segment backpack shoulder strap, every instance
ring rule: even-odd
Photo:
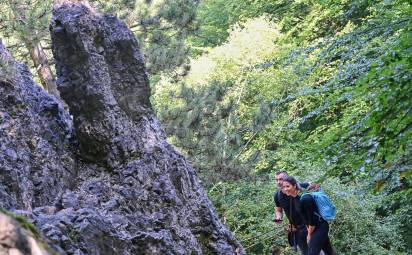
[[[311,193],[309,192],[305,192],[300,195],[300,199],[301,199],[305,196],[307,195],[311,195]]]
[[[316,194],[313,194],[316,192],[305,192],[301,194],[301,197],[300,199],[302,202],[302,198],[307,195],[313,196],[311,197],[313,198],[316,208],[318,208],[318,206],[315,198]],[[320,220],[323,217],[320,215],[315,210],[314,214],[319,217]]]

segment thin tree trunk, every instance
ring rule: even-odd
[[[47,57],[40,43],[36,38],[36,40],[29,35],[36,34],[32,27],[26,24],[28,23],[26,16],[28,7],[26,2],[18,0],[9,0],[8,2],[12,12],[16,19],[27,29],[28,29],[27,33],[21,34],[24,43],[29,53],[41,82],[44,89],[50,94],[60,99],[60,95],[57,88]]]
[[[26,44],[26,45],[29,50],[31,58],[37,71],[37,73],[40,78],[42,84],[45,89],[48,93],[53,95],[59,99],[60,99],[60,95],[57,89],[57,87],[46,55],[40,43],[40,42],[33,44]]]

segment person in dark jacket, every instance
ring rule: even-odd
[[[288,240],[291,246],[298,247],[302,255],[308,255],[307,234],[307,229],[305,225],[301,215],[296,205],[299,204],[299,198],[289,196],[282,191],[283,180],[288,177],[287,173],[285,171],[277,172],[275,176],[278,187],[278,191],[274,193],[275,209],[275,223],[280,224],[282,220],[284,211],[289,222],[289,229]],[[310,183],[300,183],[298,188],[305,188],[309,187]]]
[[[296,206],[307,228],[308,255],[318,255],[322,251],[327,255],[336,255],[336,254],[331,244],[330,239],[328,235],[329,230],[329,226],[328,222],[323,219],[320,215],[315,201],[311,195],[304,195],[300,200],[299,191],[299,187],[297,181],[292,177],[289,176],[283,179],[283,192],[289,196],[294,197],[296,202],[297,202]]]

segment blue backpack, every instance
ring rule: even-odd
[[[301,195],[301,199],[302,199],[304,195],[311,194],[314,199],[318,209],[320,215],[317,215],[321,217],[326,221],[330,221],[335,219],[336,213],[336,208],[335,206],[326,193],[321,189],[320,190],[313,192],[309,193],[305,193]]]

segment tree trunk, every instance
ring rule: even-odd
[[[58,91],[47,57],[39,41],[38,43],[33,44],[26,44],[27,47],[30,53],[31,58],[37,71],[37,73],[40,78],[42,84],[45,89],[49,94],[53,95],[60,100],[60,95]]]

